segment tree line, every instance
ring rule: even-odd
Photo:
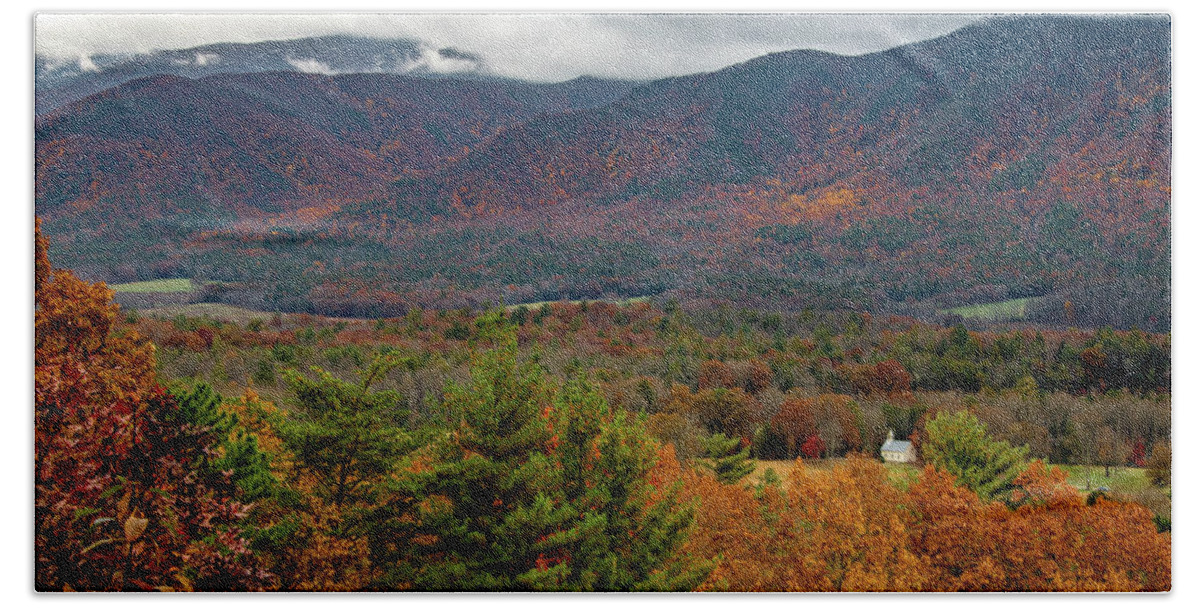
[[[730,590],[1165,589],[1170,585],[1169,535],[1159,534],[1145,507],[1099,497],[1090,504],[1040,464],[1002,457],[965,419],[947,434],[979,448],[985,466],[934,457],[918,482],[902,492],[888,483],[882,465],[854,454],[826,476],[800,467],[786,482],[775,476],[750,477],[749,447],[731,432],[742,416],[728,405],[772,388],[771,365],[706,366],[694,389],[686,384],[654,414],[611,401],[598,371],[568,360],[563,377],[549,373],[551,350],[538,357],[522,356],[523,325],[499,309],[464,322],[466,372],[443,383],[438,401],[416,405],[386,379],[419,370],[429,355],[397,349],[371,352],[348,378],[312,366],[284,368],[275,403],[248,389],[232,399],[199,382],[166,384],[157,369],[158,350],[111,301],[111,291],[49,265],[44,238],[35,235],[35,579],[38,590]],[[701,457],[681,460],[673,443],[656,440],[652,415],[698,416],[707,434]],[[851,407],[849,395],[812,401],[837,413]],[[221,341],[222,329],[209,326],[208,348]],[[935,446],[941,416],[926,425]],[[299,343],[320,343],[315,334],[296,336]],[[540,323],[553,326],[565,320],[543,315]]]

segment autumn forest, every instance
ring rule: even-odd
[[[340,37],[211,46],[130,57],[99,55],[87,69],[38,57],[35,202],[35,589],[42,591],[1168,591],[1172,587],[1171,24],[1165,16],[989,16],[940,37],[857,56],[805,50],[771,53],[715,71],[646,81],[583,77],[550,85],[478,72],[423,73],[417,43]],[[384,58],[410,70],[307,69],[294,58],[320,52],[346,62]],[[484,65],[474,54],[442,48],[439,62]]]

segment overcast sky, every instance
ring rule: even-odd
[[[217,42],[246,42],[334,34],[419,39],[437,47],[452,47],[478,54],[500,75],[532,80],[557,81],[587,75],[616,78],[647,79],[714,70],[771,52],[807,48],[846,54],[862,54],[943,35],[981,18],[973,15],[955,14],[579,14],[221,14],[41,14],[36,18],[36,52],[65,60],[85,60],[90,54],[135,52],[190,47]]]

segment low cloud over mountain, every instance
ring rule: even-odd
[[[184,49],[122,54],[82,54],[72,58],[37,55],[36,60],[36,111],[40,115],[70,102],[138,78],[161,75],[169,75],[198,78],[212,75],[285,71],[330,75],[358,73],[408,74],[435,77],[446,75],[480,77],[489,76],[488,66],[478,55],[453,48],[438,48],[416,39],[386,39],[338,35],[247,44],[223,43]]]

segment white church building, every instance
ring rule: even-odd
[[[881,448],[881,456],[885,462],[911,463],[916,462],[917,458],[916,450],[911,441],[895,440],[893,431],[889,428],[887,438]]]

